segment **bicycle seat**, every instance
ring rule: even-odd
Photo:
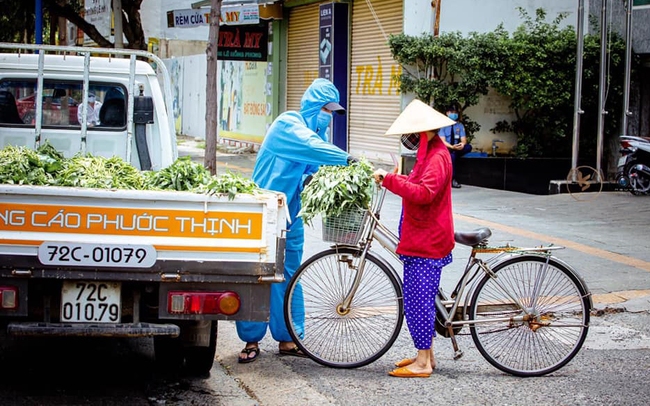
[[[480,228],[470,232],[455,232],[455,241],[460,244],[473,247],[480,244],[488,239],[491,235],[491,230],[485,227],[484,228]]]

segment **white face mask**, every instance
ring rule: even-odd
[[[88,98],[88,102],[93,103],[96,101],[96,97],[94,96],[89,96]]]

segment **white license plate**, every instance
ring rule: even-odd
[[[116,282],[65,281],[61,290],[61,322],[94,323],[119,323],[121,314],[120,298],[121,292],[121,284]]]
[[[618,165],[616,166],[623,166],[626,162],[627,156],[624,156],[620,157],[618,161]]]
[[[61,322],[120,323],[121,311],[121,284],[117,282],[75,281],[65,281],[62,288],[61,313]]]
[[[157,255],[155,248],[150,245],[106,244],[77,243],[59,242],[49,242],[45,241],[39,246],[38,253],[38,258],[41,263],[45,265],[95,266],[125,267],[132,268],[147,268],[151,267],[155,264]]]

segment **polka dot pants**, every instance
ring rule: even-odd
[[[439,287],[442,268],[452,262],[452,253],[441,259],[437,259],[407,256],[399,256],[404,265],[404,281],[403,285],[405,318],[415,346],[419,350],[426,350],[431,348],[432,340],[435,335],[435,319],[436,315],[435,300],[435,295]]]

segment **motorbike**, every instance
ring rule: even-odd
[[[645,195],[650,194],[650,138],[646,137],[624,135],[619,137],[619,141],[621,146],[620,152],[621,156],[618,161],[616,181],[619,186],[635,195]]]

